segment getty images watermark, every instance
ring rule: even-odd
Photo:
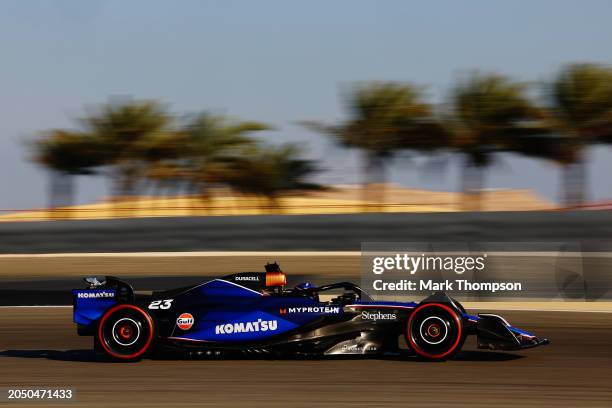
[[[557,286],[560,255],[568,251],[568,243],[451,243],[447,242],[429,243],[400,242],[396,243],[383,243],[369,242],[362,244],[362,288],[376,297],[394,297],[424,295],[437,291],[444,291],[451,295],[466,298],[552,298],[560,295]],[[563,270],[571,270],[572,266],[564,259]],[[574,269],[579,268],[580,261]]]
[[[390,256],[375,256],[372,260],[372,272],[377,275],[381,275],[389,271],[398,271],[413,275],[419,273],[424,274],[435,271],[451,271],[458,275],[462,275],[467,271],[484,271],[486,264],[487,253],[477,256],[445,255],[447,256],[421,254],[417,255],[410,255],[406,253],[396,253]],[[452,291],[456,289],[460,291],[488,291],[494,293],[500,291],[522,291],[522,282],[471,282],[466,279],[446,279],[440,283],[432,279],[421,278],[415,279],[402,279],[387,281],[382,277],[373,281],[372,288],[377,291]]]

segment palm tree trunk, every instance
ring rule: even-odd
[[[118,167],[116,167],[111,169],[110,178],[110,191],[111,189],[110,199],[112,210],[112,216],[116,218],[121,216],[121,202],[123,197],[124,191],[124,186],[122,174]]]
[[[564,194],[564,205],[569,208],[579,206],[584,204],[586,200],[586,194],[585,194],[587,175],[587,168],[586,161],[583,154],[578,154],[578,158],[574,163],[564,164],[562,167],[562,179]]]
[[[365,151],[363,161],[364,159],[362,190],[362,211],[366,212],[371,211],[379,211],[381,204],[385,199],[386,167],[385,157],[372,151]],[[371,203],[377,203],[373,208]]]
[[[71,218],[70,208],[74,201],[74,180],[73,176],[62,172],[52,171],[50,172],[49,195],[49,212],[48,214],[49,218]]]
[[[576,176],[573,187],[575,190],[575,201],[577,206],[584,205],[587,200],[586,192],[587,176],[587,162],[584,154],[582,152],[579,156],[578,162],[576,164]]]
[[[113,190],[112,195],[113,209],[114,217],[123,217],[125,210],[124,208],[125,204],[124,202],[126,198],[127,192],[126,184],[122,176],[119,174],[115,176],[113,183]]]
[[[572,166],[571,164],[562,164],[561,169],[561,201],[564,207],[572,207],[572,195],[570,186],[572,182],[571,180]]]
[[[474,167],[469,158],[465,157],[462,161],[461,170],[461,193],[462,191],[461,200],[461,209],[464,211],[472,211],[474,204],[473,191],[474,187],[473,172]]]
[[[480,166],[473,163],[469,158],[465,158],[462,167],[462,204],[461,206],[463,211],[478,211],[482,210],[482,192],[484,185],[484,166]]]
[[[475,171],[474,180],[474,189],[473,193],[474,197],[474,211],[483,211],[483,192],[485,183],[484,179],[485,175],[485,166],[475,166],[474,171]]]
[[[59,185],[60,174],[52,169],[49,173],[48,196],[48,204],[47,206],[49,211],[48,214],[49,218],[53,218],[53,209],[60,206],[61,197]]]
[[[461,165],[460,173],[461,195],[461,199],[460,206],[462,210],[467,210],[468,206],[468,191],[470,190],[469,185],[469,178],[468,174],[469,169],[469,165],[465,159],[463,159]]]
[[[138,180],[137,175],[137,171],[133,163],[118,163],[112,173],[113,181],[113,185],[112,200],[114,204],[114,216],[133,216],[136,212],[136,204],[139,203],[136,188]],[[133,202],[125,202],[130,200]]]
[[[189,183],[187,187],[188,194],[189,200],[190,211],[192,216],[196,216],[201,215],[206,211],[208,211],[207,205],[208,201],[207,196],[208,192],[206,184],[194,183]]]

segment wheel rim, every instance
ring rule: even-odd
[[[406,329],[406,337],[410,347],[416,354],[429,359],[442,359],[453,353],[460,345],[463,333],[461,317],[452,309],[446,305],[438,303],[427,303],[416,308],[410,317]]]
[[[122,346],[127,347],[131,346],[137,342],[140,337],[141,331],[141,327],[140,323],[130,318],[125,317],[120,319],[115,322],[113,326],[111,331],[113,338],[118,344]]]
[[[143,310],[137,306],[126,304],[121,304],[112,308],[105,313],[100,322],[98,332],[98,339],[104,350],[108,355],[118,359],[128,360],[138,358],[148,350],[153,338],[153,323],[151,317]]]
[[[430,316],[423,320],[420,325],[419,332],[421,339],[427,343],[432,345],[436,345],[442,343],[448,336],[450,329],[446,321],[438,316]]]

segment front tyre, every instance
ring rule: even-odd
[[[107,311],[101,318],[96,336],[96,340],[101,350],[108,356],[115,360],[128,361],[138,360],[151,348],[154,335],[154,325],[151,316],[144,310],[136,306],[129,304],[121,304],[115,306]]]
[[[445,360],[450,358],[461,349],[465,339],[465,331],[462,318],[453,308],[441,303],[427,303],[419,306],[414,310],[408,321],[405,335],[410,348],[419,356],[428,360]]]

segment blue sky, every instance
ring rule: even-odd
[[[0,47],[2,51],[0,81],[0,161],[1,209],[43,206],[46,202],[46,172],[28,162],[23,140],[43,129],[74,126],[74,120],[85,108],[122,95],[163,100],[176,113],[212,110],[245,119],[255,119],[274,124],[278,129],[264,136],[273,142],[296,141],[303,143],[310,157],[320,159],[327,170],[319,175],[323,182],[348,183],[358,182],[358,154],[340,149],[322,137],[294,125],[303,118],[330,121],[342,119],[345,113],[338,93],[354,81],[375,80],[410,81],[426,85],[432,101],[441,103],[458,73],[473,69],[501,72],[522,80],[545,81],[565,63],[586,61],[612,64],[612,1],[422,1],[246,1],[33,1],[1,0],[0,5]],[[556,165],[504,155],[487,177],[488,188],[529,188],[550,199],[558,198],[559,174]],[[453,191],[459,187],[456,161],[450,160],[445,171],[435,176],[401,160],[391,166],[391,181],[411,186]],[[612,148],[601,148],[591,151],[589,192],[594,199],[612,198],[612,184],[607,176],[612,169]],[[79,179],[79,202],[93,201],[107,194],[107,184],[99,178]]]

